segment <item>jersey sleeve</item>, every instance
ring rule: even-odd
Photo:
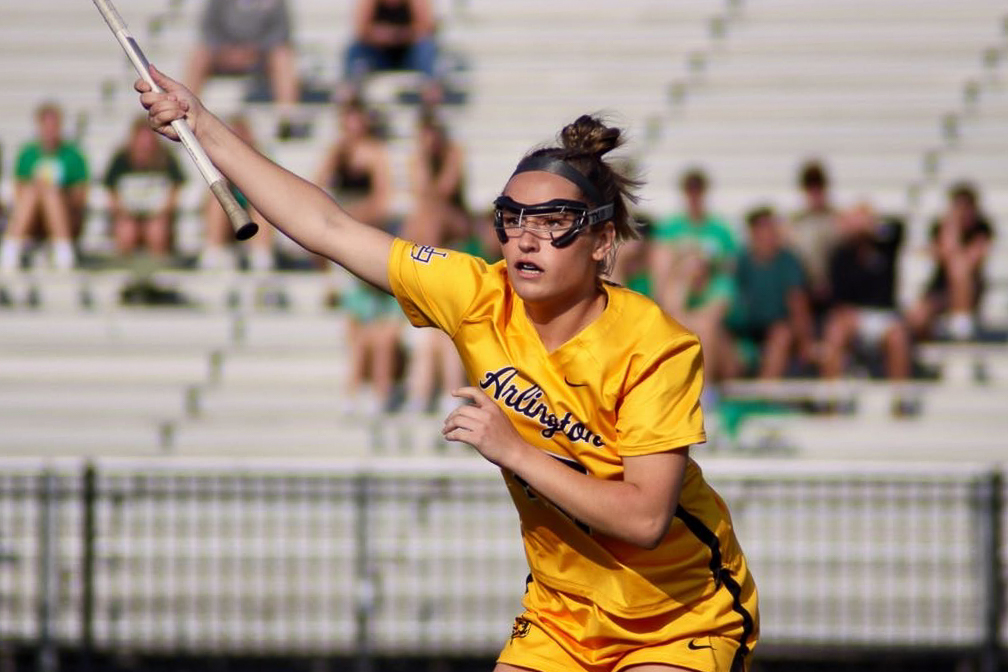
[[[38,153],[32,145],[27,145],[22,147],[18,154],[15,166],[15,177],[20,181],[29,181],[32,177],[38,157]]]
[[[642,455],[670,451],[706,441],[700,398],[703,385],[703,364],[699,340],[689,333],[677,338],[669,339],[630,379],[618,412],[616,427],[618,452],[623,456]]]
[[[90,171],[87,159],[81,150],[77,147],[69,144],[66,161],[67,165],[66,184],[69,187],[87,183],[90,179]]]
[[[108,166],[102,181],[106,188],[114,191],[117,187],[118,182],[125,172],[124,157],[123,152],[117,152],[113,157]]]
[[[410,322],[417,327],[434,326],[453,336],[467,312],[481,292],[489,269],[485,262],[467,254],[396,239],[393,244],[388,263],[389,282],[394,295]]]

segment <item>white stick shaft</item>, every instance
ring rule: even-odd
[[[258,228],[248,217],[235,198],[222,174],[216,168],[184,119],[177,119],[170,124],[197,168],[224,210],[234,229],[238,240],[246,240],[255,234]],[[139,75],[149,84],[153,91],[160,92],[161,88],[155,82],[150,73],[150,64],[110,0],[92,0],[96,6]]]
[[[155,91],[161,91],[150,74],[150,64],[114,6],[107,0],[93,0],[137,72]],[[199,171],[208,184],[213,184],[223,178],[204,151],[185,120],[179,119],[171,124]]]

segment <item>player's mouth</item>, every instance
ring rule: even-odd
[[[541,276],[544,271],[540,266],[528,260],[518,260],[514,266],[520,277],[527,278],[533,278]]]

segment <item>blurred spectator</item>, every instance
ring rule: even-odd
[[[785,235],[787,244],[800,257],[806,273],[812,306],[815,312],[821,314],[828,307],[830,290],[828,282],[828,266],[830,253],[837,241],[837,212],[831,203],[828,176],[823,166],[814,160],[803,165],[799,173],[799,186],[803,196],[803,206],[786,222]]]
[[[404,226],[404,237],[417,243],[454,249],[479,256],[482,252],[482,242],[473,234],[471,220],[465,206],[464,191],[464,155],[461,146],[454,142],[432,108],[424,107],[419,115],[415,150],[408,165],[413,203],[412,211]],[[441,391],[438,410],[449,411],[459,404],[449,393],[465,384],[465,372],[451,339],[441,331],[432,329],[415,330],[407,379],[405,410],[412,412],[425,412],[431,409],[436,389]]]
[[[494,208],[489,208],[475,213],[470,213],[468,234],[461,245],[462,251],[479,257],[489,263],[495,263],[502,258],[501,246],[493,227],[494,215]]]
[[[651,251],[652,287],[655,299],[666,312],[697,334],[704,350],[708,378],[718,380],[721,372],[718,367],[723,340],[722,323],[734,294],[733,267],[739,248],[731,229],[725,221],[709,213],[705,201],[709,181],[701,170],[686,171],[680,182],[686,206],[684,211],[657,222]]]
[[[269,81],[274,101],[279,105],[280,121],[277,134],[281,139],[306,136],[308,126],[297,117],[296,110],[300,90],[295,51],[292,43],[290,14],[285,0],[207,0],[201,22],[201,42],[190,56],[185,83],[198,96],[206,82],[213,75],[265,74]]]
[[[234,270],[238,265],[238,260],[235,254],[235,242],[234,231],[226,214],[216,198],[208,197],[204,208],[205,240],[204,248],[199,257],[198,266],[205,270]],[[247,268],[254,272],[263,272],[271,270],[275,267],[275,257],[273,249],[274,232],[272,227],[267,224],[258,211],[253,208],[245,197],[236,187],[232,186],[231,190],[239,204],[260,227],[256,235],[241,246],[242,251],[247,252]],[[230,128],[244,141],[254,147],[258,147],[247,118],[241,115],[233,115],[227,120]]]
[[[392,175],[390,158],[385,142],[378,136],[376,120],[359,98],[344,102],[340,109],[340,128],[337,140],[327,153],[316,176],[316,184],[329,191],[340,205],[358,220],[379,228],[391,228]],[[350,318],[351,362],[349,384],[349,411],[369,414],[390,408],[397,370],[402,321],[401,312],[394,298],[362,282],[354,281],[352,288],[343,294],[341,301]]]
[[[727,322],[735,347],[726,347],[727,367],[731,375],[757,374],[761,378],[778,378],[785,375],[792,353],[797,353],[803,362],[811,362],[814,337],[813,326],[802,265],[796,254],[784,246],[777,216],[771,208],[761,207],[748,213],[749,243],[739,258],[735,273],[737,293]]]
[[[158,137],[150,128],[145,116],[133,120],[126,143],[112,157],[104,178],[104,183],[109,192],[112,230],[116,251],[121,255],[130,255],[142,246],[154,257],[166,257],[171,253],[179,187],[185,179],[175,156],[160,143]]]
[[[896,292],[898,257],[903,240],[904,228],[902,222],[880,218],[867,204],[860,204],[840,216],[841,237],[830,258],[829,277],[834,303],[825,323],[821,359],[823,377],[837,377],[845,373],[852,345],[869,357],[881,350],[884,360],[884,372],[887,378],[900,379],[910,376],[910,335],[896,308]]]
[[[958,340],[970,339],[976,335],[977,312],[985,286],[983,271],[985,261],[990,252],[994,228],[979,208],[978,195],[974,187],[966,182],[951,187],[947,212],[933,224],[930,251],[936,265],[922,298],[909,312],[908,318],[913,332],[920,337],[933,336],[939,318],[947,317],[946,328],[949,337]]]
[[[735,297],[736,288],[732,275],[721,270],[715,261],[707,256],[707,251],[700,247],[691,247],[678,257],[678,269],[682,283],[682,292],[676,296],[676,302],[668,308],[669,314],[697,336],[703,349],[705,365],[705,377],[712,382],[720,382],[732,372],[725,368],[725,351],[727,335],[724,324]]]
[[[655,270],[659,300],[670,289],[664,282],[669,279],[675,285],[676,267],[676,257],[684,254],[691,255],[698,251],[712,263],[716,272],[731,272],[739,247],[731,228],[726,221],[708,211],[706,204],[706,196],[709,182],[705,172],[693,168],[685,173],[680,181],[685,207],[683,211],[661,220],[657,224],[654,231],[655,255],[658,259]]]
[[[651,253],[650,249],[654,233],[654,221],[648,214],[637,212],[635,216],[639,238],[626,240],[619,247],[611,277],[613,281],[648,297],[653,297],[653,286],[649,261]]]
[[[435,24],[433,8],[429,0],[358,0],[354,20],[355,33],[344,57],[344,73],[347,90],[343,96],[359,95],[362,82],[371,72],[393,70],[414,71],[426,76],[422,96],[427,103],[440,102],[443,92],[436,73],[437,47],[434,36]]]
[[[419,115],[415,149],[409,161],[409,178],[413,205],[411,213],[404,225],[404,237],[419,244],[444,245],[461,238],[469,232],[469,217],[465,203],[464,150],[449,135],[447,130],[432,108],[425,106]]]
[[[89,173],[87,161],[78,146],[63,137],[61,108],[53,103],[44,103],[36,109],[37,138],[21,149],[16,160],[14,205],[9,225],[0,248],[0,272],[12,272],[20,268],[22,255],[29,240],[45,234],[52,240],[52,266],[61,270],[72,269],[76,263],[74,241],[82,228],[87,196]]]
[[[383,228],[389,225],[392,191],[392,177],[390,157],[384,141],[377,133],[377,120],[360,98],[354,98],[342,103],[339,112],[339,133],[336,141],[326,153],[315,179],[316,184],[329,191],[343,208],[360,221]]]

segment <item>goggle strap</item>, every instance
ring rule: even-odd
[[[584,196],[592,203],[602,203],[603,199],[597,188],[579,171],[563,160],[550,156],[541,155],[527,157],[521,160],[511,176],[521,173],[533,171],[542,171],[558,175],[576,185]]]

